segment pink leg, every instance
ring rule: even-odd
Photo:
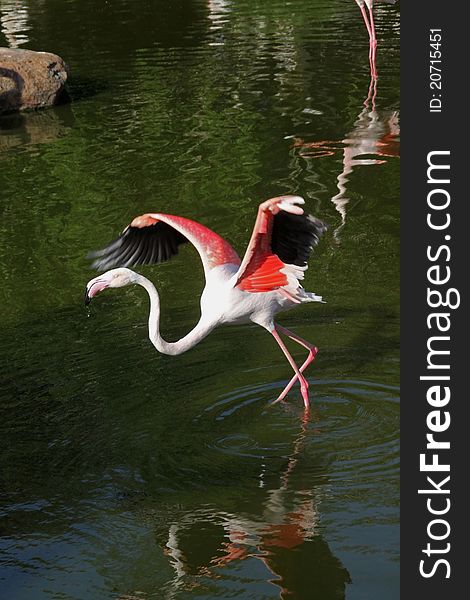
[[[369,36],[370,39],[372,34],[371,30],[371,26],[369,23],[368,17],[364,5],[359,5],[360,10],[364,20]]]
[[[303,377],[296,364],[276,330],[277,326],[275,324],[275,328],[271,332],[290,364],[296,374],[294,380],[299,379],[301,390],[301,392],[305,407],[307,409],[309,408],[308,389],[308,384],[304,377]]]
[[[277,330],[290,338],[309,350],[309,353],[305,361],[299,369],[299,372],[302,373],[313,361],[315,357],[318,352],[318,348],[309,342],[287,329],[281,326],[276,325]],[[294,384],[297,379],[297,375],[295,375],[286,387],[281,394],[273,403],[283,400]]]
[[[373,9],[369,7],[369,13],[370,29],[368,30],[369,34],[370,44],[370,53],[371,73],[374,78],[377,78],[376,59],[376,51],[377,43],[373,13]]]
[[[375,31],[375,27],[372,8],[368,9],[369,13],[369,17],[363,4],[362,6],[358,3],[369,37],[369,58],[371,75],[374,79],[377,78],[376,61],[376,48],[377,44]]]

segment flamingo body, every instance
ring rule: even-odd
[[[315,346],[274,322],[275,314],[306,302],[322,302],[321,296],[305,291],[301,285],[310,252],[326,229],[324,223],[309,215],[305,215],[300,205],[305,201],[297,196],[281,196],[268,200],[260,205],[253,233],[242,261],[229,243],[203,225],[182,217],[157,213],[148,213],[135,218],[119,237],[102,250],[92,253],[93,265],[100,270],[116,267],[89,281],[86,289],[85,302],[89,303],[94,296],[106,288],[122,287],[129,284],[138,284],[146,289],[150,297],[149,338],[158,351],[171,355],[177,355],[190,349],[210,333],[217,325],[254,322],[268,330],[276,340],[296,373],[277,400],[283,399],[294,383],[299,380],[305,407],[309,407],[308,384],[302,373],[318,353]],[[160,304],[158,292],[150,280],[126,267],[134,265],[158,263],[167,260],[177,253],[180,244],[191,242],[199,252],[204,268],[206,284],[201,297],[201,316],[195,328],[177,342],[166,342],[159,332]],[[307,349],[310,354],[299,369],[281,339],[280,334],[286,335]]]
[[[279,312],[295,307],[298,303],[277,290],[262,292],[251,292],[245,291],[234,283],[239,267],[233,263],[216,267],[210,273],[206,281],[206,285],[201,297],[201,317],[208,322],[215,321],[219,324],[240,324],[254,322],[269,330],[273,329],[274,325],[273,318]],[[313,296],[320,302],[322,297],[313,295],[306,296],[304,301],[313,301]]]

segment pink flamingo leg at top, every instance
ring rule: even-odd
[[[370,43],[370,55],[371,73],[374,78],[377,78],[376,59],[376,53],[377,43],[373,13],[373,9],[369,7],[369,13],[370,27],[368,28]]]
[[[376,48],[377,44],[375,31],[375,27],[373,15],[373,9],[368,7],[369,17],[367,13],[364,5],[357,2],[361,12],[369,37],[369,56],[370,68],[371,74],[373,78],[377,78],[376,61]]]
[[[290,364],[296,374],[294,380],[298,379],[300,383],[301,390],[301,394],[303,399],[305,408],[309,410],[308,387],[308,383],[299,370],[296,364],[276,330],[277,325],[271,332]]]
[[[364,5],[359,5],[360,10],[364,20],[369,36],[370,40],[372,35],[371,29],[371,25],[369,23],[369,21],[366,10]]]
[[[299,372],[302,373],[311,363],[315,358],[318,352],[318,348],[314,345],[289,330],[288,329],[278,325],[276,325],[277,330],[282,333],[286,335],[310,351],[305,361],[299,369]],[[273,403],[283,400],[294,384],[298,378],[296,373],[291,380],[277,399]]]

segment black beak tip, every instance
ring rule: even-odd
[[[88,288],[85,292],[85,295],[84,300],[85,306],[88,306],[91,302],[91,298],[88,294]]]

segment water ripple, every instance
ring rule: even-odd
[[[312,408],[311,415],[305,416],[299,399],[293,393],[287,402],[273,406],[269,404],[281,391],[286,382],[254,386],[244,386],[229,394],[217,399],[195,418],[196,422],[204,421],[225,422],[233,420],[236,428],[253,420],[255,409],[266,421],[266,428],[258,429],[256,433],[230,433],[212,440],[207,446],[213,451],[240,457],[251,458],[288,456],[292,449],[292,440],[301,435],[303,445],[307,452],[322,458],[328,465],[328,475],[331,480],[351,481],[368,480],[376,473],[386,477],[396,476],[398,467],[399,409],[397,387],[361,380],[313,380],[310,386]]]

